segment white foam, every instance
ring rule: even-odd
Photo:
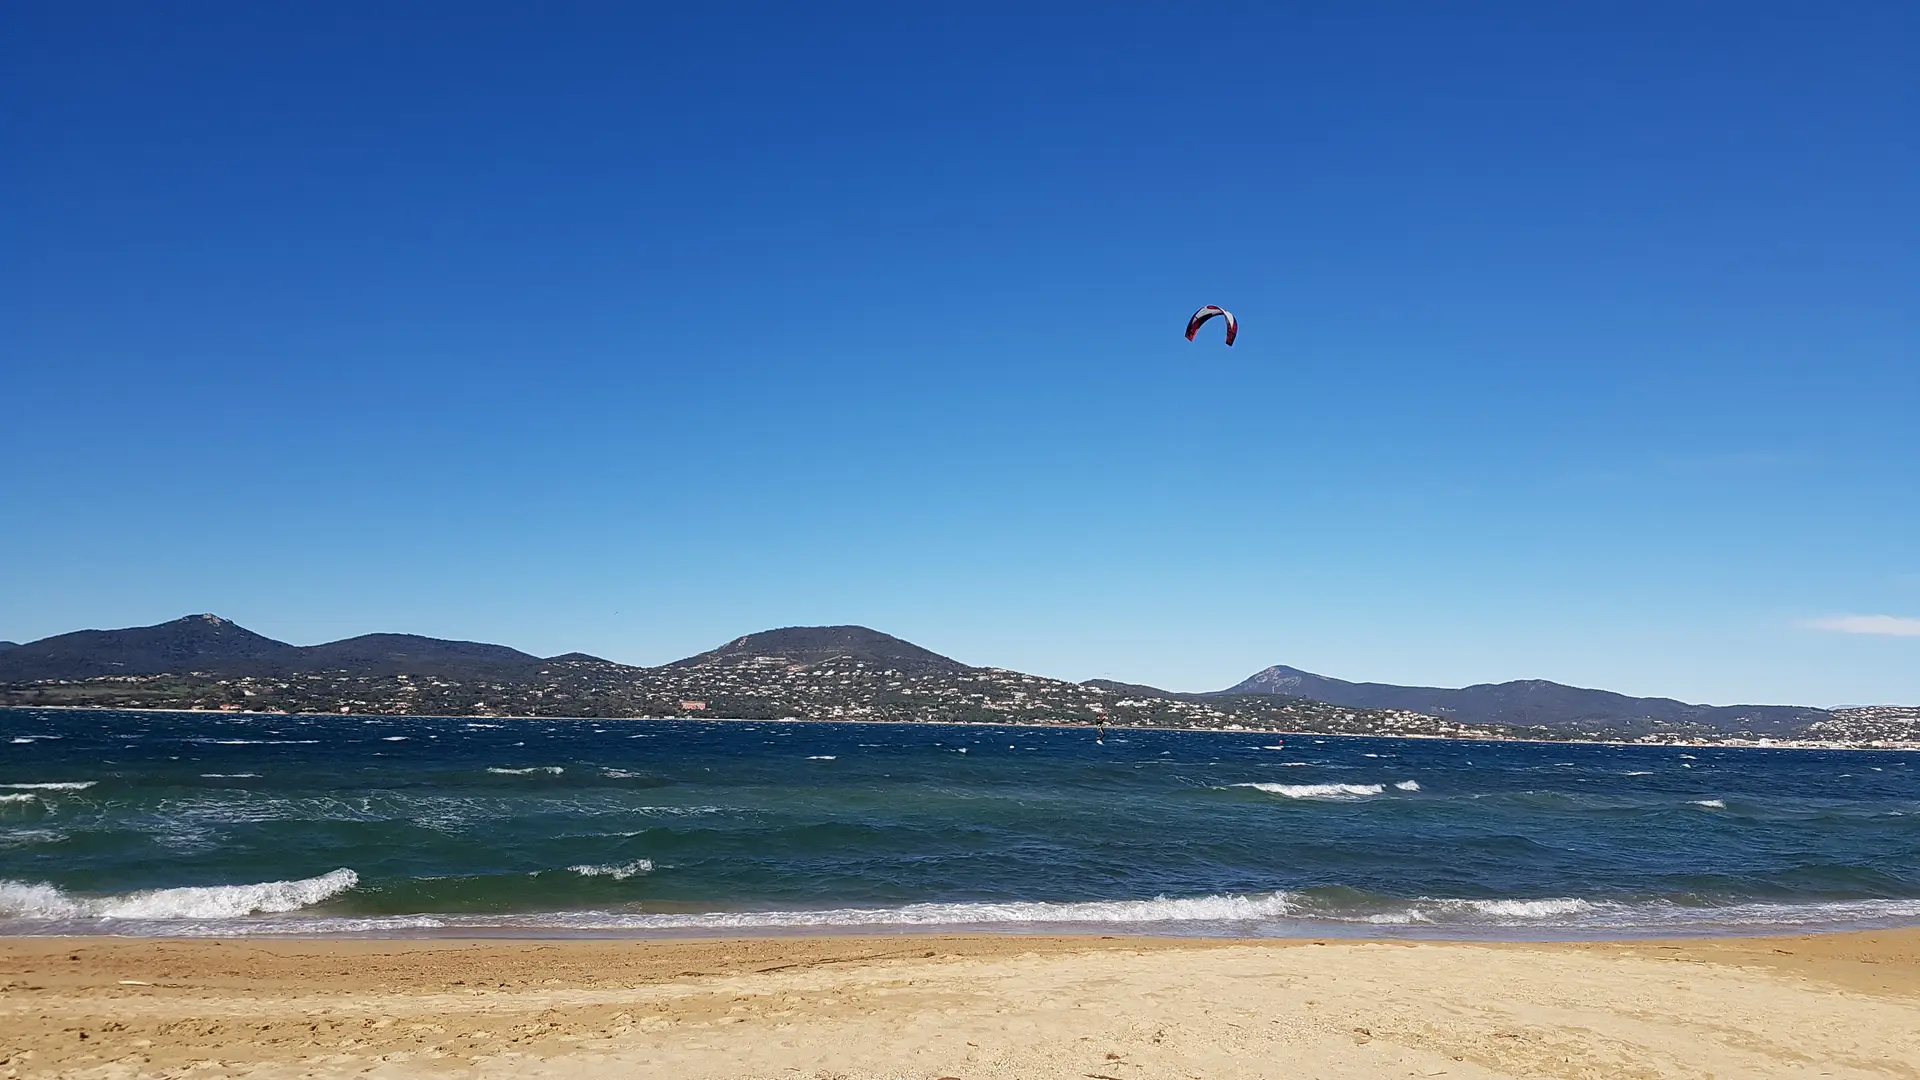
[[[805,760],[822,761],[830,761],[837,760],[837,755],[814,755],[809,757]]]
[[[493,774],[508,775],[525,775],[540,772],[556,775],[564,774],[564,767],[558,766],[535,766],[518,768],[500,767],[488,767],[486,771]]]
[[[1545,919],[1594,911],[1594,905],[1587,901],[1575,898],[1554,898],[1529,900],[1507,899],[1487,900],[1441,901],[1442,905],[1460,907],[1472,912],[1499,918]]]
[[[96,785],[98,781],[77,781],[75,782],[13,783],[0,784],[0,788],[19,790],[75,791],[88,789]]]
[[[241,773],[205,773],[199,774],[203,778],[258,778],[261,774],[249,772]]]
[[[1628,771],[1622,775],[1630,777],[1637,776],[1644,776],[1653,774],[1651,770],[1636,770],[1634,771]]]
[[[77,896],[51,885],[0,880],[0,917],[29,919],[174,920],[230,919],[249,915],[286,913],[316,904],[356,887],[359,878],[352,869],[341,868],[313,878],[242,885],[158,889],[104,897]]]
[[[37,801],[38,796],[30,793],[21,793],[17,794],[0,794],[0,804],[24,804],[30,802]]]
[[[26,847],[47,844],[61,843],[69,839],[67,834],[47,829],[19,829],[0,832],[0,848]]]
[[[1720,809],[1725,808],[1725,802],[1721,799],[1705,799],[1701,800],[1693,800],[1691,804],[1707,808]]]
[[[1284,745],[1271,745],[1269,746],[1261,746],[1257,749],[1266,750],[1281,750],[1285,749]]]
[[[1421,790],[1420,785],[1417,781],[1410,780],[1395,782],[1393,787],[1398,790],[1412,792]]]
[[[207,739],[202,738],[190,740],[202,744],[235,746],[244,745],[317,745],[320,740],[253,739]]]
[[[1629,903],[1569,898],[1525,899],[1386,899],[1355,909],[1341,909],[1312,894],[1277,893],[1091,902],[927,903],[895,908],[658,913],[594,910],[512,914],[417,915],[183,920],[121,923],[114,932],[174,936],[238,936],[252,934],[395,934],[452,929],[495,931],[506,929],[637,934],[859,927],[1014,929],[1175,925],[1190,932],[1290,937],[1349,933],[1352,926],[1369,935],[1397,932],[1397,936],[1453,938],[1559,936],[1607,938],[1702,933],[1796,931],[1910,924],[1920,917],[1920,900],[1865,900],[1795,904],[1747,903],[1705,908],[1660,901]]]
[[[407,741],[412,737],[400,735],[395,735],[393,736],[387,736],[382,738],[382,741],[394,742],[403,741]]]
[[[1302,784],[1296,785],[1272,783],[1240,783],[1228,786],[1249,788],[1294,799],[1348,800],[1368,797],[1381,794],[1385,786],[1378,784]]]
[[[617,881],[625,880],[634,876],[651,872],[654,868],[652,861],[647,859],[637,859],[624,864],[594,865],[590,864],[576,865],[567,868],[574,873],[589,877],[605,876]]]

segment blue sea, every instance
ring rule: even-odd
[[[1821,930],[1920,923],[1920,753],[1676,748],[1117,730],[881,724],[263,716],[0,709],[0,934],[676,935],[945,929],[1198,935],[1548,939]]]

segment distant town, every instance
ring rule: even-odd
[[[0,650],[0,705],[487,717],[708,718],[1067,725],[1449,738],[1627,742],[1641,744],[1920,749],[1920,708],[1895,706],[1824,710],[1775,706],[1715,708],[1537,683],[1448,691],[1337,682],[1283,668],[1271,669],[1226,692],[1187,694],[1097,680],[1078,683],[996,668],[970,666],[863,627],[805,627],[748,635],[711,652],[659,667],[635,667],[577,653],[542,659],[498,646],[382,634],[314,647],[287,646],[213,616],[194,616],[153,627],[82,632]],[[1431,710],[1365,707],[1242,687],[1275,685],[1341,696],[1387,696],[1432,701]],[[1467,715],[1482,688],[1490,695],[1489,718]],[[1614,715],[1569,716],[1582,710]]]

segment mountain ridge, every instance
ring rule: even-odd
[[[1219,694],[1268,694],[1363,708],[1397,709],[1488,723],[1553,726],[1584,722],[1643,722],[1648,725],[1699,725],[1719,730],[1783,731],[1801,728],[1828,717],[1832,710],[1801,706],[1765,705],[1702,706],[1668,698],[1634,696],[1535,679],[1447,688],[1338,680],[1283,665],[1274,664]]]
[[[1350,733],[1573,738],[1826,737],[1828,733],[1906,739],[1907,709],[1833,711],[1801,706],[1706,706],[1530,680],[1452,688],[1349,682],[1275,664],[1220,692],[1182,693],[1102,678],[1075,683],[991,667],[975,667],[866,626],[789,626],[741,636],[710,650],[653,667],[625,665],[577,652],[544,658],[496,644],[378,632],[302,647],[261,635],[216,615],[202,613],[146,627],[77,631],[0,649],[0,703],[402,712],[568,715],[659,715],[960,720],[1016,716],[1032,723],[1107,722],[1232,728],[1236,725]]]

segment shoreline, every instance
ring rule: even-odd
[[[1051,724],[1020,721],[923,721],[890,719],[789,717],[762,719],[698,715],[605,717],[498,714],[331,713],[258,712],[199,709],[22,704],[0,706],[6,709],[87,712],[116,712],[197,716],[273,717],[308,719],[336,719],[343,718],[409,720],[612,722],[678,722],[748,724],[824,724],[1061,730],[1090,730],[1097,725],[1080,722]],[[1920,753],[1920,742],[1887,746],[1789,742],[1671,742],[1649,743],[1614,740],[1510,738],[1484,735],[1463,736],[1404,733],[1338,733],[1255,727],[1217,728],[1106,724],[1108,732],[1137,731],[1241,735],[1272,735],[1299,738],[1386,739],[1491,744],[1604,746],[1649,749],[1706,749],[1855,751],[1899,753]]]
[[[1649,1076],[1914,1077],[1920,1040],[1920,928],[1742,939],[1673,939],[1586,943],[1473,943],[1324,939],[1162,939],[1109,936],[930,934],[603,941],[0,938],[0,1077],[288,1076],[564,1076],[633,1075],[682,1080],[829,1076],[849,1080],[909,1077],[999,1080],[1045,1076],[1257,1078],[1307,1076],[1338,1080],[1407,1075],[1458,1078]]]

